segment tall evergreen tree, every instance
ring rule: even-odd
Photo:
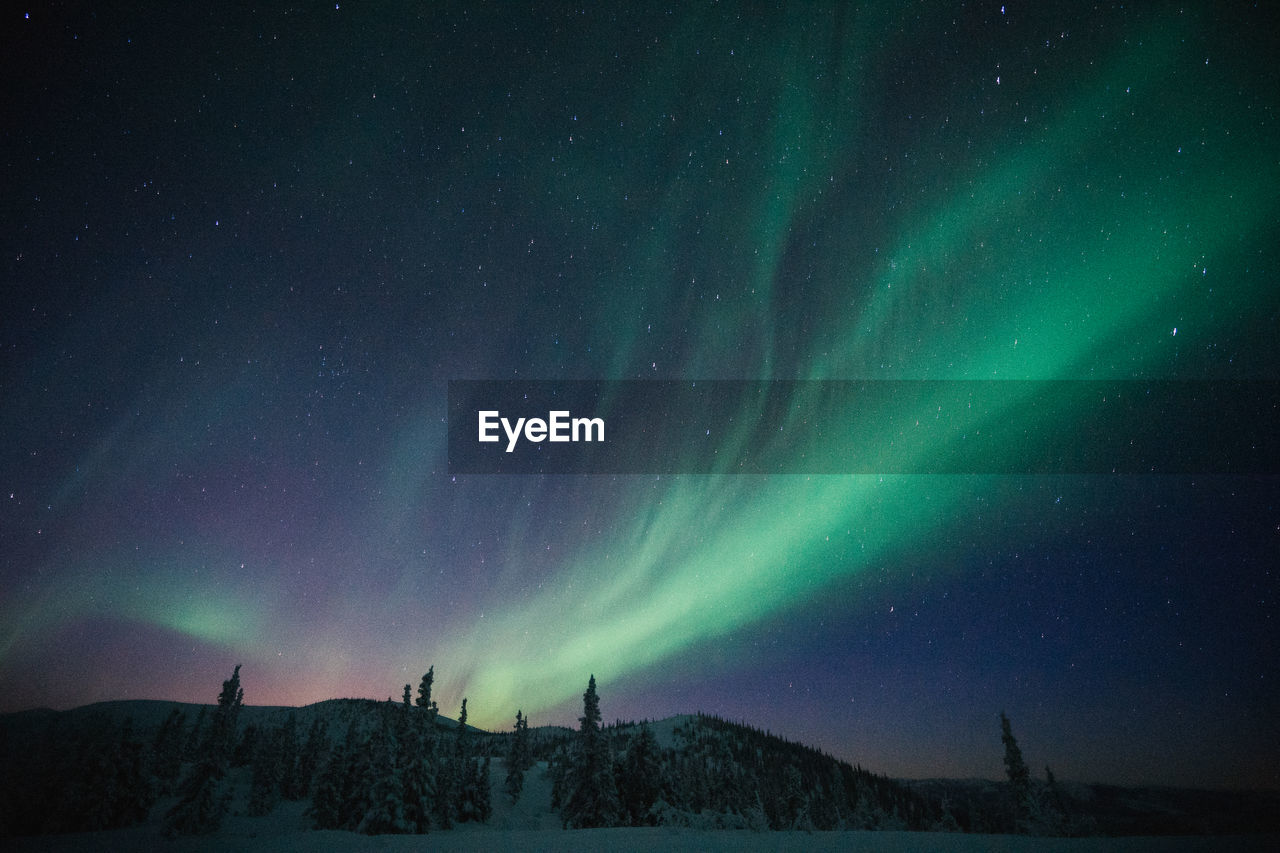
[[[225,772],[236,738],[239,714],[243,704],[244,692],[240,682],[239,672],[241,667],[238,663],[230,680],[224,681],[213,716],[205,751],[212,754],[219,760],[221,769]]]
[[[95,738],[85,756],[83,785],[72,797],[73,815],[67,828],[94,830],[112,829],[137,824],[145,820],[155,799],[154,779],[148,771],[144,745],[135,737],[131,719],[126,719],[117,738],[110,737],[111,731],[103,732],[107,739]]]
[[[468,803],[472,778],[470,766],[470,742],[467,729],[467,699],[465,696],[462,700],[457,724],[454,761],[452,767],[455,799],[453,810],[457,822],[465,822],[471,819],[471,810]]]
[[[305,743],[299,753],[297,768],[298,799],[304,798],[310,793],[317,770],[321,767],[328,747],[327,725],[322,718],[313,718]]]
[[[235,741],[239,713],[242,706],[244,693],[239,680],[240,665],[236,665],[231,679],[224,681],[199,759],[181,786],[179,802],[166,815],[165,828],[168,834],[206,834],[217,830],[229,807],[229,794],[223,793],[221,783],[228,768]]]
[[[250,723],[245,726],[238,739],[232,754],[230,767],[243,767],[251,765],[258,751],[259,741],[266,733],[256,724]]]
[[[1066,834],[1068,825],[1066,801],[1062,791],[1051,769],[1045,766],[1047,801],[1042,808],[1043,820],[1047,834],[1054,835],[1061,835]]]
[[[491,772],[491,756],[486,755],[482,761],[474,761],[473,788],[473,801],[475,818],[479,823],[487,822],[492,813],[491,790],[490,784]]]
[[[351,752],[357,748],[356,724],[353,720],[348,726],[346,736],[342,742],[334,744],[313,786],[312,801],[305,814],[311,817],[316,829],[345,829],[347,799],[350,794],[348,766],[351,762]],[[316,741],[309,737],[309,743]]]
[[[143,743],[134,736],[131,719],[126,719],[122,731],[117,753],[117,774],[119,797],[114,817],[117,826],[131,825],[144,822],[148,816],[157,794],[153,776],[147,771],[148,760]]]
[[[566,795],[561,817],[566,828],[592,828],[618,825],[621,811],[614,781],[608,743],[600,727],[601,717],[595,679],[592,674],[587,690],[583,695],[584,709],[572,764],[567,770],[565,781]]]
[[[1026,831],[1030,814],[1031,798],[1030,775],[1029,770],[1023,759],[1020,749],[1011,730],[1011,724],[1005,713],[1001,712],[1000,716],[1002,732],[1002,740],[1005,750],[1004,761],[1009,782],[1009,788],[1013,811],[1014,824],[1017,831]]]
[[[183,738],[186,716],[175,706],[166,717],[157,731],[152,744],[152,772],[159,784],[161,793],[168,793],[179,776],[183,759]]]
[[[204,728],[207,716],[207,708],[202,705],[184,744],[183,753],[183,761],[188,762],[196,760],[199,755],[205,732]]]
[[[403,797],[404,789],[401,756],[385,714],[373,731],[366,749],[370,759],[363,767],[363,774],[358,785],[367,792],[364,812],[356,824],[356,831],[368,834],[402,833],[410,831],[405,816]]]
[[[253,816],[262,816],[271,812],[279,801],[284,772],[282,732],[268,731],[258,738],[258,746],[252,761],[252,771],[248,813]]]
[[[467,699],[463,698],[460,710],[453,768],[456,801],[455,815],[458,822],[482,822],[488,818],[490,800],[488,779],[487,760],[484,764],[483,778],[481,772],[481,763],[476,761],[470,735],[467,729]]]
[[[623,820],[635,826],[652,824],[650,811],[661,795],[661,767],[658,743],[647,723],[642,723],[639,731],[631,740],[617,776],[617,785],[620,802],[624,813]]]
[[[298,726],[295,714],[290,713],[285,722],[277,731],[281,776],[279,785],[281,797],[286,800],[297,801],[306,797],[309,778],[304,781],[300,760],[301,752],[298,736]]]
[[[813,826],[809,816],[809,799],[806,792],[806,786],[799,770],[794,764],[788,764],[785,769],[777,809],[780,828],[790,830],[812,830]]]
[[[406,831],[416,833],[427,833],[430,827],[433,801],[435,793],[434,736],[427,727],[423,714],[415,713],[411,706],[406,706],[404,713],[400,715],[397,738],[401,753],[400,760],[404,769],[402,778],[403,788],[402,798]]]
[[[434,825],[442,829],[449,829],[454,826],[456,809],[456,793],[459,784],[455,774],[455,763],[445,755],[440,758],[435,767],[435,792],[432,817]]]
[[[431,696],[434,677],[434,665],[423,676],[419,685],[416,703],[419,707],[427,711],[430,716],[429,722],[434,723],[435,717],[438,712],[438,706]]]
[[[517,802],[522,792],[525,772],[532,764],[532,759],[529,741],[527,719],[523,717],[522,710],[518,710],[511,744],[505,759],[507,774],[504,785],[505,791],[513,803]]]

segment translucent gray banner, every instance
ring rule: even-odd
[[[1070,474],[1075,473],[1174,474],[1280,474],[1280,381],[483,381],[461,380],[448,382],[449,472],[467,474]]]

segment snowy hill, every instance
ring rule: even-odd
[[[621,810],[612,820],[639,825],[566,831],[563,800],[569,796],[581,747],[579,732],[555,726],[528,729],[529,763],[517,796],[511,796],[505,757],[511,754],[514,735],[470,728],[461,740],[457,722],[393,702],[343,698],[298,708],[240,707],[226,772],[215,789],[228,804],[227,816],[213,835],[163,840],[163,823],[201,762],[217,706],[139,700],[100,703],[64,712],[43,710],[0,715],[0,835],[13,850],[168,849],[324,850],[403,849],[696,849],[1037,850],[1277,850],[1280,798],[1275,792],[1199,792],[1064,784],[1061,806],[1074,832],[1161,835],[1162,839],[1046,839],[990,834],[1007,826],[1006,784],[985,780],[898,781],[876,775],[779,736],[704,715],[681,715],[649,723],[621,723],[602,728],[599,735]],[[335,829],[316,829],[324,779],[347,779],[344,798],[363,797],[359,784],[398,794],[405,782],[384,783],[411,771],[409,743],[426,752],[427,798],[461,797],[467,784],[485,788],[483,799],[422,818],[429,835],[377,837]],[[294,779],[292,792],[279,763],[284,754]],[[1207,838],[1169,838],[1171,833],[1218,835]],[[275,786],[264,799],[264,777]]]

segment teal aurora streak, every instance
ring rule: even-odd
[[[868,84],[857,78],[817,85],[831,66],[873,67],[892,50],[870,51],[855,24],[837,40],[825,41],[801,23],[778,24],[742,90],[764,93],[752,115],[765,125],[737,131],[767,146],[750,165],[772,164],[762,175],[749,175],[707,153],[698,127],[686,142],[699,153],[670,169],[653,229],[629,267],[645,282],[669,279],[659,267],[682,239],[715,245],[715,251],[693,251],[689,279],[751,281],[751,294],[726,312],[691,310],[687,338],[700,343],[674,371],[690,377],[723,376],[773,377],[792,370],[802,378],[1112,378],[1181,376],[1178,352],[1236,332],[1239,315],[1212,310],[1222,302],[1244,306],[1275,301],[1266,278],[1216,273],[1214,299],[1206,299],[1208,268],[1241,271],[1240,247],[1275,225],[1277,165],[1266,137],[1232,117],[1216,116],[1222,139],[1212,147],[1183,142],[1188,124],[1213,124],[1198,110],[1213,100],[1221,82],[1212,71],[1195,78],[1188,20],[1163,20],[1133,46],[1107,56],[1059,103],[1036,113],[1026,129],[957,169],[943,137],[905,159],[918,195],[886,245],[865,251],[868,212],[840,186],[859,179],[843,171],[877,130],[858,120]],[[964,520],[963,502],[991,490],[989,477],[753,477],[675,477],[618,515],[628,520],[608,544],[587,543],[543,592],[515,605],[486,609],[484,630],[447,646],[439,657],[468,664],[465,691],[495,709],[488,722],[499,725],[515,703],[541,713],[574,698],[582,671],[594,671],[606,684],[817,596],[833,578],[891,564],[904,539],[936,538]],[[814,311],[803,331],[774,319],[787,242],[800,232],[813,237],[813,263],[848,300],[843,310]],[[654,74],[676,92],[700,72],[679,66],[705,34],[696,20],[670,47],[669,67]],[[737,91],[714,72],[731,73],[722,65],[695,85],[699,98],[715,102]],[[616,348],[619,373],[645,361],[639,335]],[[1069,419],[1069,400],[1059,410],[997,412],[1002,419]],[[636,328],[623,318],[645,307],[627,303],[603,322],[611,329]],[[663,305],[680,297],[623,283],[618,288]],[[948,116],[923,106],[920,120],[946,126]],[[655,140],[636,157],[658,160],[666,147]],[[741,252],[723,251],[741,234]],[[757,421],[745,410],[744,433]],[[767,452],[788,453],[784,440]],[[858,444],[865,435],[833,438]]]

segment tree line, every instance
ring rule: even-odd
[[[648,722],[603,725],[596,679],[589,677],[577,730],[533,730],[520,709],[510,731],[496,736],[467,726],[467,700],[463,698],[456,723],[443,719],[433,695],[434,667],[423,675],[415,694],[406,683],[400,701],[333,700],[341,715],[313,713],[305,732],[294,712],[273,724],[241,723],[244,694],[237,665],[211,709],[202,708],[193,722],[176,706],[148,736],[127,720],[119,724],[102,717],[70,723],[51,721],[41,740],[20,742],[9,729],[0,730],[0,835],[17,835],[110,829],[145,823],[162,800],[161,821],[170,835],[215,833],[231,809],[236,784],[247,816],[269,815],[282,801],[308,801],[305,812],[314,827],[371,834],[424,833],[491,818],[495,796],[518,802],[530,773],[544,773],[551,787],[551,804],[566,828],[669,825],[766,830],[894,829],[1076,834],[1088,829],[1047,767],[1045,784],[1032,781],[1006,715],[1000,715],[1007,779],[998,802],[955,802],[851,765],[819,751],[751,727],[700,714],[681,719],[662,745]],[[499,785],[491,785],[496,760]]]

